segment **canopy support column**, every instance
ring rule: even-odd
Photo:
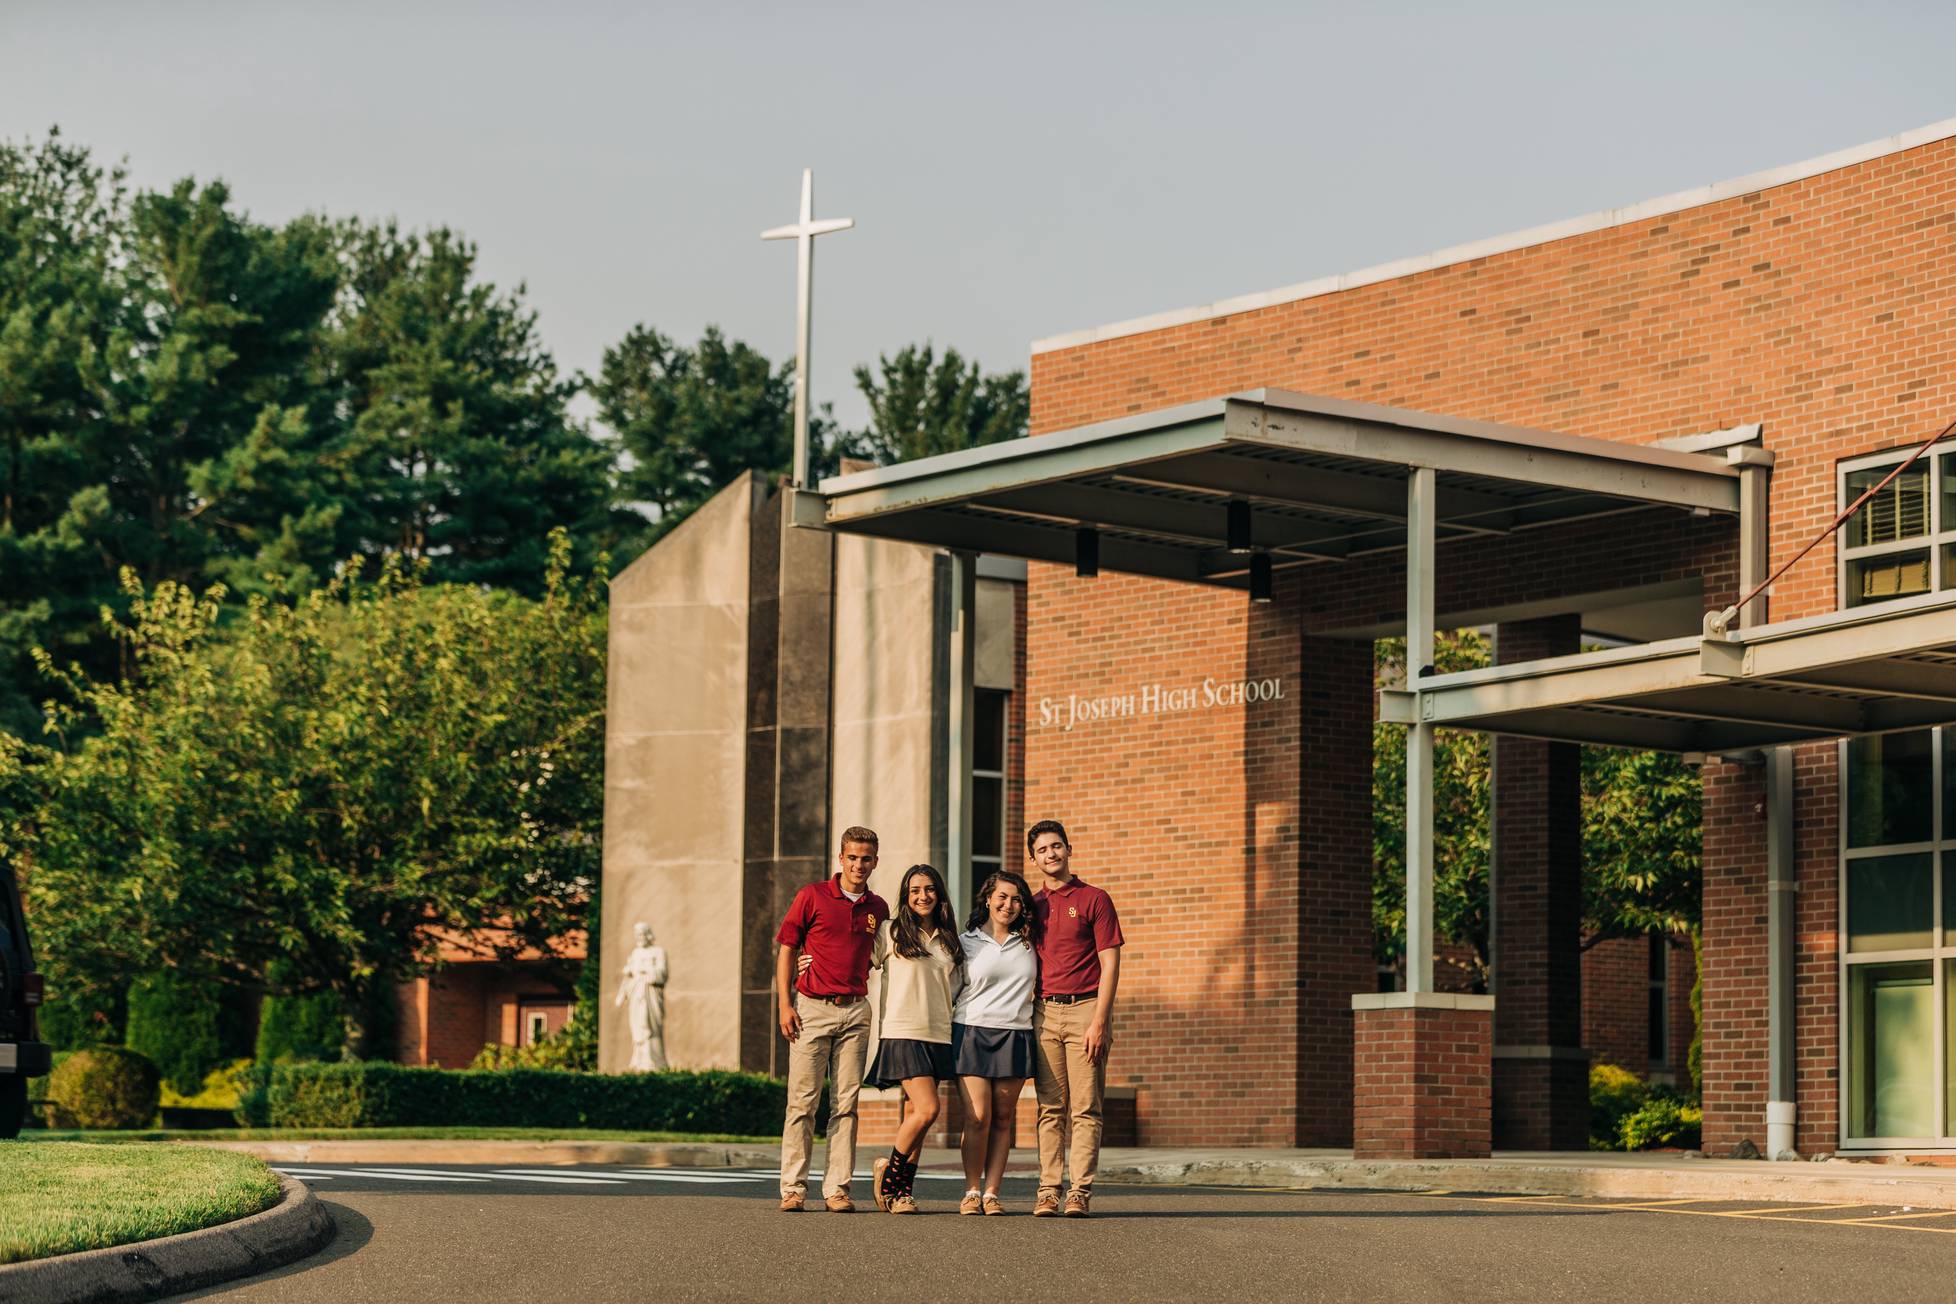
[[[945,837],[943,871],[954,917],[963,918],[975,885],[970,881],[970,858],[972,850],[972,774],[974,746],[977,554],[965,551],[949,552],[948,580],[949,611],[946,701]]]
[[[1420,681],[1431,672],[1434,654],[1436,473],[1429,467],[1417,467],[1408,476],[1406,683],[1414,698],[1414,717],[1406,740],[1406,819],[1405,823],[1406,909],[1406,991],[1414,993],[1433,992],[1433,816],[1434,732],[1419,699]]]

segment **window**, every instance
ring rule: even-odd
[[[1956,1147],[1956,878],[1956,816],[1956,728],[1856,737],[1839,746],[1842,782],[1841,879],[1843,1143],[1871,1148],[1909,1144]],[[1840,601],[1845,608],[1956,587],[1956,453],[1923,457],[1870,498],[1840,531]],[[1905,450],[1859,460],[1841,467],[1839,488],[1842,509],[1887,477],[1909,454]]]
[[[1670,943],[1663,934],[1652,934],[1649,939],[1649,980],[1647,1034],[1647,1057],[1652,1069],[1666,1069],[1669,1063],[1668,976]]]
[[[1011,694],[1000,690],[978,689],[975,693],[972,787],[972,868],[969,890],[974,902],[988,875],[1004,867],[1004,853],[1011,840],[1006,831],[1007,707]]]

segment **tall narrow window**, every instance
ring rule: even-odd
[[[1011,694],[1000,690],[978,689],[975,694],[975,722],[972,781],[973,825],[970,888],[974,901],[987,876],[1004,866],[1004,853],[1008,841],[1004,825],[1006,804],[1006,710]]]
[[[1654,933],[1649,938],[1649,966],[1647,1036],[1647,1053],[1650,1066],[1654,1069],[1669,1068],[1669,1003],[1668,999],[1669,941],[1662,933]]]

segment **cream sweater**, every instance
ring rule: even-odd
[[[958,945],[958,938],[939,935],[928,940],[929,956],[914,959],[899,954],[894,947],[891,922],[886,920],[878,925],[872,950],[871,964],[881,970],[881,993],[879,1007],[879,1037],[884,1040],[901,1039],[947,1044],[951,1042],[951,1013],[958,988],[962,986],[962,971],[954,965],[949,947]]]

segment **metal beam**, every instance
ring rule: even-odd
[[[919,511],[896,517],[880,517],[851,524],[851,532],[957,549],[1071,565],[1075,559],[1073,528],[1039,526],[1003,518],[985,518],[967,511]],[[1100,544],[1101,568],[1193,583],[1202,582],[1198,551],[1103,535]]]
[[[1094,486],[1048,484],[988,496],[970,505],[979,510],[1026,515],[1048,520],[1122,530],[1216,549],[1226,541],[1226,500],[1191,502]],[[1252,541],[1262,549],[1307,546],[1316,539],[1305,523],[1252,512]],[[1327,560],[1342,556],[1342,549],[1309,553]],[[1324,538],[1335,543],[1343,534],[1327,534]],[[1299,535],[1306,536],[1302,545],[1294,541]]]
[[[976,554],[969,551],[952,551],[949,560],[948,676],[946,710],[946,848],[944,874],[954,917],[964,912],[971,898],[970,863],[973,839],[973,765],[975,730],[975,630]]]
[[[1780,676],[1777,682],[1850,692],[1859,692],[1933,702],[1956,703],[1956,666],[1913,660],[1886,659],[1855,665],[1844,665]]]
[[[1272,460],[1217,453],[1179,459],[1140,470],[1119,472],[1116,479],[1133,484],[1189,490],[1292,506],[1306,506],[1362,518],[1403,525],[1406,518],[1404,478],[1394,467],[1392,473],[1373,476]],[[1439,495],[1439,518],[1443,523],[1453,517],[1510,512],[1520,506],[1515,498],[1483,492],[1442,488]]]
[[[1736,515],[1739,509],[1737,474],[1704,456],[1643,449],[1640,457],[1607,456],[1599,441],[1441,418],[1428,419],[1422,429],[1371,419],[1330,415],[1326,401],[1312,400],[1312,410],[1290,410],[1275,401],[1274,390],[1260,403],[1230,400],[1223,420],[1229,439],[1315,454],[1418,467],[1557,489]]]

